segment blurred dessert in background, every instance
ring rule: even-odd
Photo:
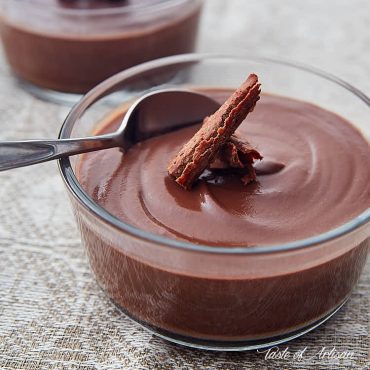
[[[15,75],[21,79],[43,88],[70,93],[84,93],[106,78],[124,69],[149,60],[165,56],[190,52],[194,49],[202,3],[201,0],[47,0],[7,0],[1,2],[0,32],[6,57]]]

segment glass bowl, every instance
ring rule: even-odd
[[[0,32],[6,57],[15,75],[23,81],[23,85],[39,97],[58,101],[69,100],[73,101],[77,98],[63,93],[84,94],[101,81],[122,70],[146,61],[170,55],[192,52],[194,49],[202,4],[202,0],[176,0],[120,1],[106,1],[28,0],[0,0]]]
[[[76,168],[81,156],[76,156],[59,160],[61,175],[66,185],[92,270],[100,286],[117,306],[128,316],[154,333],[173,342],[193,347],[216,350],[248,350],[275,345],[297,337],[315,328],[329,318],[346,302],[358,280],[367,258],[370,238],[370,209],[337,228],[309,238],[280,245],[261,245],[250,247],[218,247],[188,243],[152,234],[121,221],[102,208],[84,191],[76,175]],[[351,122],[369,141],[369,98],[345,82],[321,71],[291,63],[254,57],[187,54],[165,58],[143,64],[117,74],[94,88],[71,110],[60,132],[60,138],[87,136],[95,132],[97,123],[119,105],[130,102],[147,92],[166,87],[187,88],[236,88],[249,72],[256,72],[263,82],[263,91],[310,102],[336,113]]]

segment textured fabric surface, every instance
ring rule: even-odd
[[[368,262],[360,281],[349,302],[326,324],[301,338],[279,347],[280,352],[287,348],[293,354],[307,347],[301,361],[290,359],[265,359],[266,353],[220,353],[192,350],[169,344],[150,334],[121,314],[98,287],[91,273],[83,250],[64,188],[55,163],[46,164],[0,173],[0,369],[255,369],[305,369],[318,368],[341,369],[369,369],[370,262]],[[277,57],[284,55],[329,70],[352,82],[366,93],[370,94],[370,9],[368,1],[337,1],[328,20],[329,2],[318,1],[303,2],[285,1],[284,7],[275,1],[248,1],[249,9],[244,0],[210,0],[206,6],[199,46],[201,51],[234,50],[228,41],[231,37],[239,36],[244,49]],[[1,54],[0,69],[0,139],[53,138],[57,135],[60,125],[68,111],[67,107],[40,101],[22,90],[12,78]],[[322,359],[318,354],[324,347],[329,350],[353,352],[353,359]],[[255,26],[257,17],[265,26],[260,33],[256,30],[251,39],[241,37]],[[234,22],[237,14],[243,14],[245,22]]]

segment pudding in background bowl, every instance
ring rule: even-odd
[[[112,77],[74,108],[63,126],[61,137],[80,135],[89,132],[109,132],[118,124],[133,98],[161,85],[160,80],[169,70],[177,72],[177,86],[201,90],[222,102],[252,70],[260,76],[264,93],[254,111],[240,127],[240,133],[254,144],[265,158],[257,168],[259,175],[256,183],[244,186],[232,175],[227,174],[201,181],[189,192],[179,188],[166,174],[166,164],[197,128],[184,129],[138,143],[124,155],[115,149],[82,155],[72,160],[64,159],[60,162],[62,175],[70,192],[73,207],[92,268],[98,282],[115,304],[135,320],[171,341],[202,348],[238,350],[258,348],[286,341],[313,329],[337,311],[348,298],[360,275],[366,260],[369,244],[369,190],[370,172],[368,164],[370,153],[368,141],[358,132],[367,123],[369,105],[355,89],[349,90],[328,76],[322,77],[306,68],[257,59],[187,55],[154,61]],[[127,94],[127,102],[114,107],[103,98],[108,91]],[[229,72],[221,83],[219,76],[225,69]],[[342,98],[348,103],[343,110]],[[275,167],[270,163],[283,163]]]
[[[97,0],[93,1],[75,0],[1,0],[0,31],[6,57],[15,75],[25,81],[44,89],[68,93],[84,93],[108,77],[124,69],[149,60],[170,55],[190,52],[194,49],[202,3],[202,0],[153,0],[149,1],[135,0]],[[38,94],[47,96],[41,89]]]

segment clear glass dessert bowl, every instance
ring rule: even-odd
[[[154,234],[127,223],[102,208],[81,185],[77,172],[81,155],[59,160],[61,175],[66,185],[92,270],[100,286],[117,306],[132,319],[167,340],[192,347],[217,350],[249,350],[278,344],[295,338],[315,328],[333,315],[348,299],[358,280],[367,258],[370,238],[370,208],[338,227],[308,238],[280,244],[226,247],[189,242]],[[90,135],[98,130],[97,124],[118,107],[131,102],[147,92],[166,87],[198,89],[235,89],[250,71],[260,75],[264,92],[313,103],[346,119],[369,141],[369,98],[355,88],[339,79],[318,70],[291,63],[254,57],[201,55],[189,54],[164,58],[143,64],[124,71],[108,79],[90,91],[70,112],[61,129],[60,138],[80,137]]]
[[[129,2],[122,0],[115,1],[105,0],[86,1],[82,0],[0,0],[0,33],[6,57],[13,72],[27,89],[42,98],[64,102],[73,101],[80,97],[72,95],[85,93],[101,81],[122,70],[152,59],[194,51],[202,3],[202,0],[133,0]]]

